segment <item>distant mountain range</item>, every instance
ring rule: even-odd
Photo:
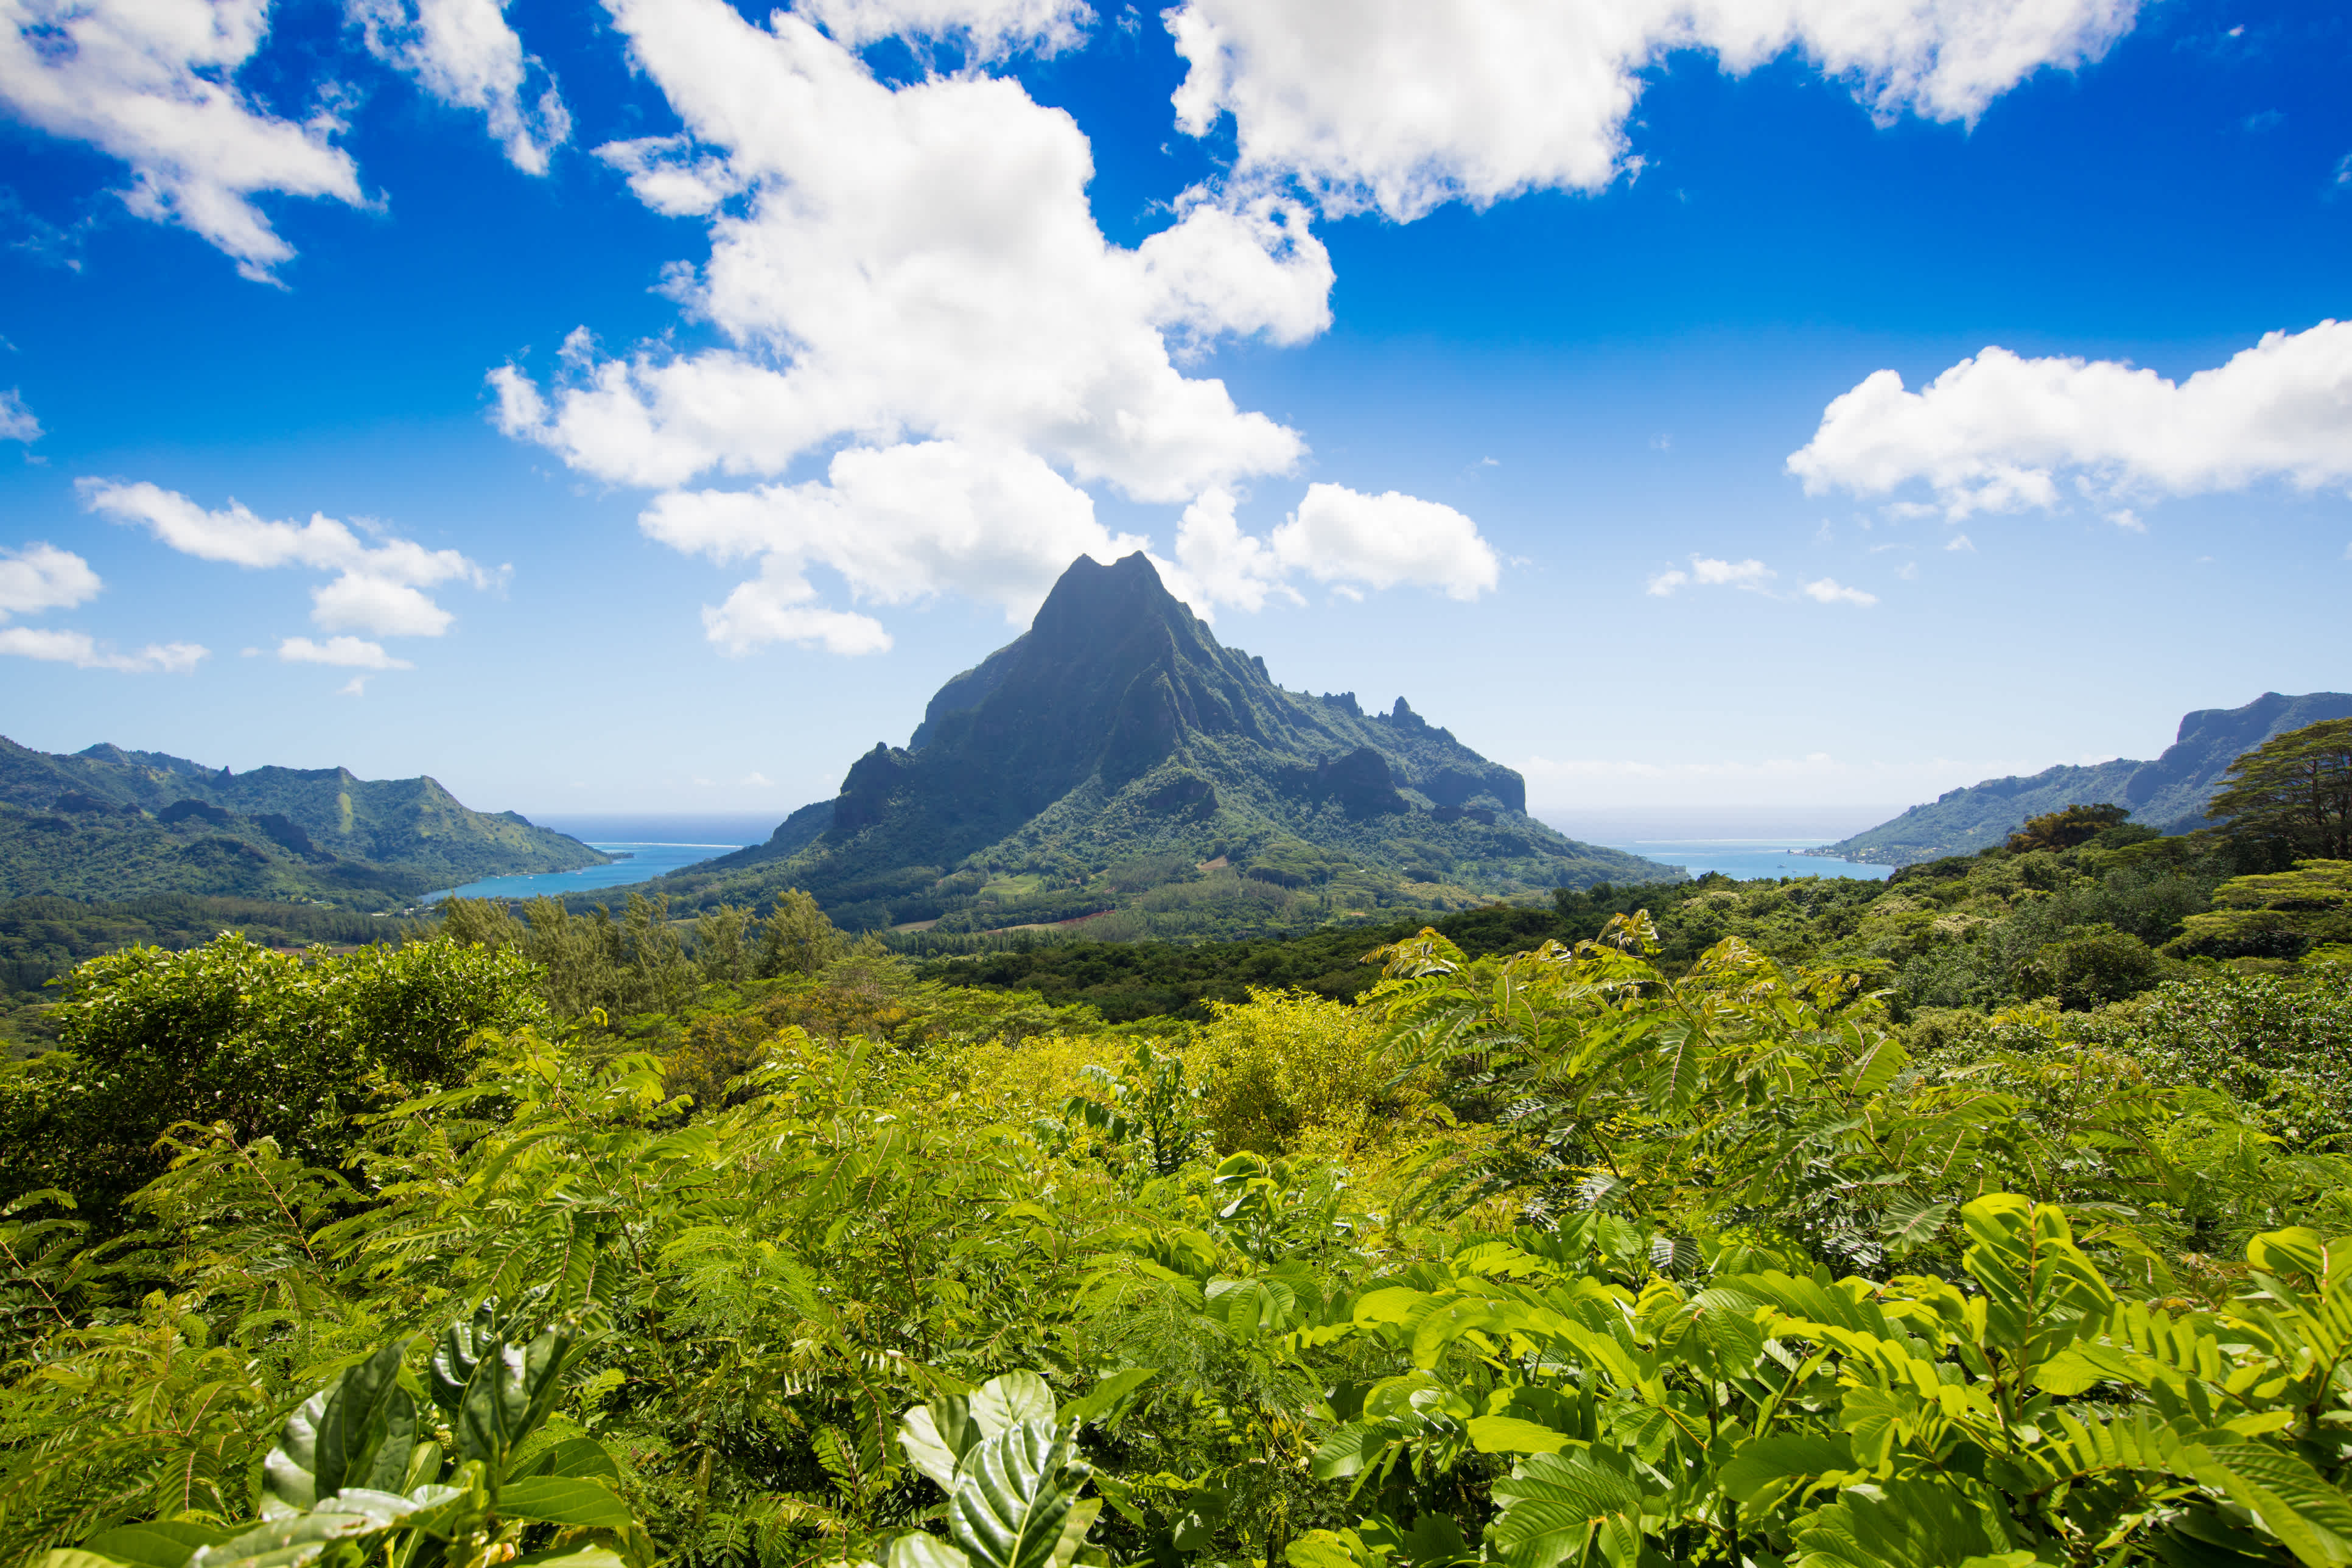
[[[2206,826],[2205,807],[2231,762],[2273,736],[2323,721],[2352,716],[2352,694],[2324,692],[2291,697],[2269,692],[2239,709],[2192,710],[2180,721],[2176,742],[2154,761],[2116,760],[2087,766],[2057,765],[2034,775],[1988,780],[1945,795],[1859,835],[1808,852],[1862,862],[1899,866],[1976,850],[2001,842],[2028,818],[2075,805],[2125,805],[2137,823],[2176,833]]]
[[[42,895],[112,900],[170,892],[318,901],[375,910],[433,890],[494,875],[564,870],[609,862],[607,856],[510,813],[493,816],[467,809],[431,777],[367,782],[341,768],[307,770],[267,766],[239,775],[169,755],[100,744],[71,755],[38,752],[0,737],[0,898]]]
[[[1676,879],[1678,868],[1569,839],[1526,815],[1524,780],[1423,720],[1400,697],[1387,712],[1365,712],[1352,693],[1309,695],[1276,686],[1261,658],[1222,646],[1139,552],[1108,566],[1082,557],[1057,582],[1026,634],[941,687],[905,749],[880,743],[851,766],[837,796],[795,811],[767,842],[646,884],[694,906],[761,902],[789,886],[808,890],[849,929],[936,921],[952,930],[1064,920],[1151,899],[1155,889],[1216,879],[1297,891],[1337,917],[1393,902],[1456,903],[1556,887]]]

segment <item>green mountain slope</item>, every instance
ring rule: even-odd
[[[265,767],[239,775],[165,755],[102,744],[69,756],[37,752],[0,737],[0,898],[37,895],[115,899],[173,892],[270,899],[311,899],[370,908],[487,876],[569,869],[606,862],[603,854],[510,813],[493,815],[470,811],[431,778],[365,782],[345,770]]]
[[[2280,733],[2328,719],[2352,716],[2352,695],[2325,692],[2292,697],[2269,692],[2239,709],[2194,710],[2182,718],[2175,743],[2152,762],[2121,759],[2090,766],[2056,766],[2032,776],[1999,778],[1948,792],[1935,802],[1912,807],[1893,820],[1811,853],[1878,864],[1901,865],[1966,853],[2001,842],[2028,818],[2074,805],[2116,804],[2131,808],[2135,821],[2169,832],[2184,832],[2205,825],[2205,805],[2235,757]]]
[[[851,766],[837,797],[797,811],[768,842],[648,884],[691,905],[757,902],[791,885],[811,891],[843,925],[873,927],[939,920],[943,929],[976,930],[1211,896],[1227,882],[1237,898],[1268,891],[1309,897],[1335,919],[1401,900],[1443,906],[1534,889],[1672,879],[1678,869],[1567,838],[1526,815],[1524,781],[1416,715],[1402,698],[1388,713],[1365,713],[1352,694],[1315,696],[1277,687],[1261,659],[1221,645],[1137,553],[1108,566],[1080,558],[1054,588],[1028,633],[940,688],[906,749],[879,744]]]

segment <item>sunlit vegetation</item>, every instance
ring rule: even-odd
[[[1054,942],[1022,951],[916,958],[840,931],[805,893],[680,918],[644,899],[609,913],[455,902],[430,939],[301,958],[228,937],[183,953],[137,946],[83,963],[47,1016],[55,1048],[0,1076],[0,1563],[60,1568],[886,1565],[894,1568],[1267,1563],[1268,1568],[2052,1567],[2352,1562],[2352,967],[2341,963],[2342,861],[2243,871],[2225,841],[2161,837],[2081,814],[1892,880],[1588,889],[1417,925],[1221,944]]]

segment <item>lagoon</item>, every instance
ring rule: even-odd
[[[429,900],[456,896],[469,898],[531,899],[542,896],[562,897],[646,880],[744,847],[741,843],[684,843],[626,841],[591,842],[591,847],[610,855],[627,856],[610,864],[565,872],[496,877],[427,895]]]
[[[1795,853],[1835,840],[1824,838],[1722,838],[1715,839],[1646,839],[1610,843],[1606,846],[1664,863],[1685,866],[1694,879],[1714,870],[1735,879],[1829,877],[1882,880],[1891,876],[1894,868]]]

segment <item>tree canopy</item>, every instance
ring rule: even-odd
[[[2237,759],[2209,806],[2210,816],[2225,821],[2225,830],[2233,839],[2274,847],[2281,858],[2352,859],[2352,718],[2325,721],[2275,737]]]

